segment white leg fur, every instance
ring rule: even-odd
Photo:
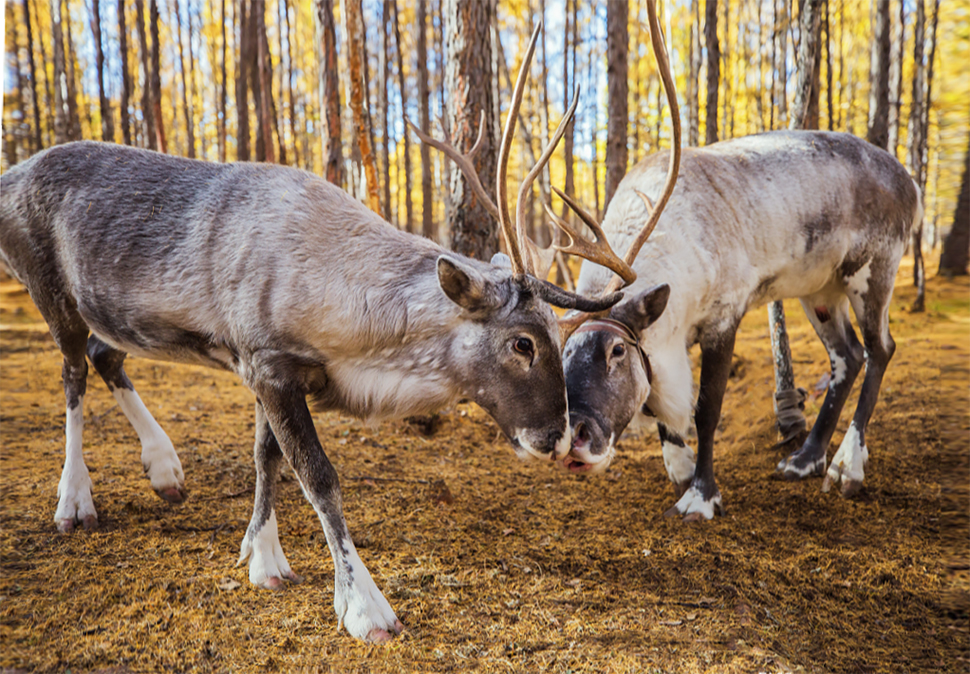
[[[850,482],[861,483],[864,479],[864,469],[868,462],[868,451],[862,441],[854,422],[852,422],[847,432],[827,471],[826,477],[823,483],[822,491],[828,491],[833,483],[837,484],[841,481],[845,484]]]
[[[92,483],[84,461],[82,449],[83,421],[83,396],[80,396],[76,407],[72,410],[68,408],[66,416],[66,440],[65,461],[58,489],[58,503],[55,513],[55,521],[59,530],[65,532],[73,530],[75,522],[81,522],[87,530],[97,525],[97,515],[92,496]]]
[[[693,450],[689,446],[676,444],[665,440],[662,444],[663,461],[670,480],[676,485],[683,485],[689,483],[695,473],[695,459]]]
[[[168,500],[182,500],[175,497],[173,491],[181,493],[184,482],[184,476],[181,464],[170,439],[148,410],[135,390],[123,388],[115,388],[112,392],[119,406],[137,433],[142,445],[142,463],[153,489]]]
[[[249,581],[255,585],[269,589],[278,589],[282,587],[282,579],[300,581],[299,577],[292,571],[283,551],[279,540],[277,520],[274,509],[262,527],[251,537],[248,532],[244,537],[237,566],[249,559]]]
[[[706,501],[698,488],[691,486],[683,495],[674,506],[677,512],[685,517],[692,514],[698,514],[708,520],[713,519],[715,512],[715,506],[720,510],[721,504],[721,497],[719,493],[709,501]]]
[[[342,565],[338,565],[335,577],[335,588],[334,607],[340,622],[354,638],[370,641],[382,641],[394,633],[399,632],[402,627],[389,603],[377,587],[369,572],[360,558],[352,541],[348,539],[344,542],[346,546],[344,558],[350,569],[350,574],[342,572]]]

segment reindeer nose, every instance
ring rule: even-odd
[[[588,426],[585,421],[578,421],[573,430],[573,434],[572,443],[573,447],[583,447],[589,444],[591,438]]]

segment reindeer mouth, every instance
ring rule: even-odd
[[[590,471],[592,468],[592,464],[586,463],[570,456],[567,456],[562,463],[565,468],[570,472],[576,474],[581,474]]]

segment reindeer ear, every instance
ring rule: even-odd
[[[613,316],[630,327],[638,333],[656,321],[662,314],[667,304],[670,293],[670,287],[666,284],[662,284],[651,287],[637,296],[631,301],[619,306],[613,310]]]
[[[447,296],[456,304],[473,313],[489,312],[503,306],[506,300],[499,285],[487,278],[483,273],[466,262],[455,257],[442,255],[437,260],[437,272],[439,284]]]
[[[507,269],[511,269],[511,261],[509,257],[504,253],[499,252],[494,254],[490,261],[492,265],[502,268]]]

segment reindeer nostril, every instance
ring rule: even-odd
[[[590,440],[590,435],[589,430],[585,422],[579,421],[575,427],[573,432],[574,438],[577,444],[586,445]]]

